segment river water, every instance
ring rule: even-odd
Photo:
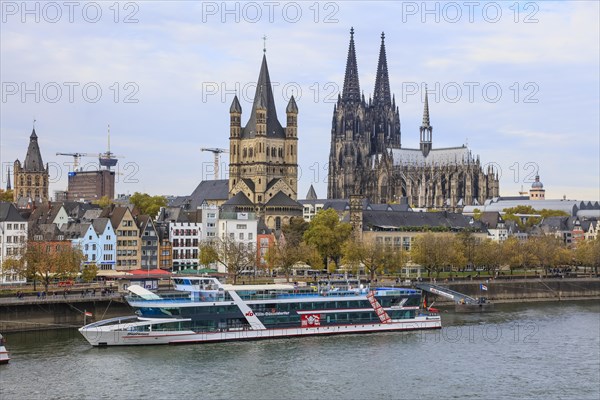
[[[488,399],[600,399],[600,301],[496,305],[496,312],[484,314],[457,314],[450,310],[442,314],[444,329],[433,332],[383,333],[176,346],[92,348],[75,330],[50,331],[6,334],[12,359],[9,365],[0,366],[0,399],[266,399],[417,399],[449,398]]]

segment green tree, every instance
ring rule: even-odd
[[[579,242],[575,251],[575,259],[579,265],[584,266],[584,273],[588,267],[593,268],[597,275],[600,267],[600,236],[593,240],[586,240]]]
[[[288,281],[296,263],[302,260],[302,253],[300,247],[289,242],[286,237],[280,237],[280,239],[271,247],[267,253],[267,260],[272,269],[276,269],[285,274],[285,276]]]
[[[418,264],[425,268],[428,272],[428,277],[434,272],[437,277],[444,267],[452,267],[455,271],[466,262],[459,240],[454,235],[446,233],[442,234],[425,233],[416,237],[410,253],[413,262]]]
[[[349,238],[353,228],[350,224],[340,222],[338,215],[335,210],[330,209],[319,211],[310,223],[308,228],[304,233],[303,237],[305,242],[317,249],[325,266],[330,259],[334,262],[337,269],[342,253],[342,244]]]
[[[151,196],[147,194],[143,193],[135,192],[129,199],[130,203],[134,205],[141,214],[145,215],[156,216],[161,207],[165,207],[167,204],[167,199],[163,196]]]
[[[303,240],[303,236],[310,224],[301,217],[294,217],[290,219],[289,224],[283,226],[282,229],[286,242],[293,246],[299,246]]]
[[[14,197],[14,193],[13,190],[6,190],[0,189],[0,201],[9,202],[13,202]]]
[[[567,263],[569,259],[569,253],[560,239],[550,235],[543,235],[545,236],[530,237],[526,245],[531,256],[530,262],[534,267],[543,269],[546,277],[549,269]]]
[[[474,263],[476,266],[485,268],[490,274],[497,272],[503,262],[502,251],[502,247],[500,243],[487,239],[477,244],[475,252]]]
[[[215,262],[224,266],[228,274],[235,285],[242,272],[256,268],[257,258],[256,249],[251,245],[246,245],[243,243],[239,243],[232,239],[227,238],[225,239],[218,239],[203,243],[200,247],[200,252],[199,259],[201,264],[206,265]]]
[[[401,270],[406,261],[406,256],[401,249],[396,249],[390,245],[385,245],[376,241],[360,241],[353,239],[346,241],[343,247],[343,257],[342,261],[356,272],[362,264],[368,272],[371,280],[374,280],[376,274],[381,274],[385,272],[397,272]]]
[[[113,200],[109,198],[109,197],[105,195],[96,201],[94,201],[94,204],[98,204],[100,207],[105,208],[113,204]]]
[[[81,278],[86,282],[92,282],[96,277],[98,272],[98,268],[96,264],[92,264],[90,265],[85,265],[82,270],[81,274]]]
[[[526,247],[524,243],[513,236],[506,239],[502,244],[502,260],[503,264],[508,265],[510,271],[511,276],[514,270],[520,268],[524,268],[527,260],[531,258]]]
[[[463,254],[465,260],[465,264],[471,267],[474,265],[474,261],[476,248],[478,243],[477,239],[471,231],[466,230],[458,233],[456,238],[458,243],[459,249]],[[460,272],[463,268],[462,267],[458,269]]]

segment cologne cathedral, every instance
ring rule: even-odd
[[[423,121],[419,129],[420,137],[420,148],[414,149],[401,147],[401,127],[398,107],[391,93],[387,65],[384,33],[382,37],[373,97],[366,100],[360,89],[353,28],[352,28],[346,66],[343,89],[334,108],[332,121],[328,184],[328,199],[346,199],[353,195],[363,195],[374,203],[406,202],[413,207],[455,210],[467,205],[483,204],[485,200],[499,195],[498,174],[489,167],[485,172],[478,157],[474,157],[468,147],[435,148],[432,143],[433,129],[430,120],[427,94],[425,94]]]

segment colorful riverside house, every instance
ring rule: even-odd
[[[153,270],[158,268],[158,255],[159,239],[156,227],[149,215],[140,215],[136,217],[140,233],[141,263],[139,268],[146,270]]]
[[[18,259],[21,257],[23,249],[26,243],[28,234],[28,222],[19,213],[16,208],[12,203],[4,202],[0,202],[0,283],[21,283],[25,282],[25,278],[21,276],[15,271],[11,269],[3,269],[4,261],[11,258]]]
[[[78,223],[71,224],[64,230],[65,236],[71,240],[72,246],[80,249],[84,255],[83,265],[96,265],[99,270],[114,270],[116,265],[116,252],[117,242],[116,235],[108,218],[97,218],[90,222]]]
[[[139,230],[134,217],[128,207],[116,206],[112,206],[104,210],[101,216],[109,218],[117,237],[116,252],[116,264],[115,269],[119,271],[126,271],[138,269],[141,263],[140,241],[139,236]]]

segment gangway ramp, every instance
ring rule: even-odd
[[[416,284],[416,288],[430,293],[450,299],[456,303],[471,304],[478,304],[478,300],[474,298],[469,296],[447,288],[445,287],[427,283],[420,283]]]

